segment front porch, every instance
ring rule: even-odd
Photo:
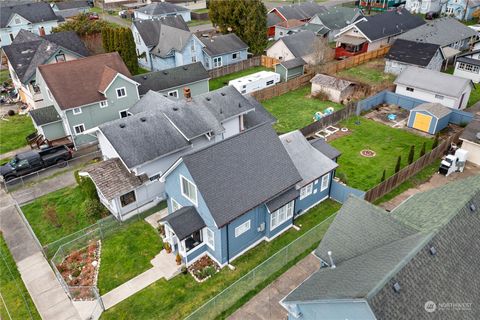
[[[368,52],[368,41],[363,38],[344,35],[337,39],[337,46],[335,49],[335,59],[343,59],[363,53]]]

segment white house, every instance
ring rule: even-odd
[[[417,67],[408,67],[395,79],[396,88],[395,92],[402,95],[411,97],[428,102],[439,103],[453,109],[464,109],[467,105],[473,85],[471,80],[436,71]]]
[[[294,34],[283,37],[276,41],[272,46],[267,49],[267,56],[275,58],[279,60],[286,61],[298,58],[302,58],[306,62],[311,64],[314,60],[314,55],[315,47],[314,45],[317,40],[315,33],[311,31],[304,30]]]
[[[480,120],[477,115],[477,118],[473,119],[465,128],[461,136],[460,135],[460,140],[462,140],[462,149],[468,150],[468,157],[467,161],[471,162],[477,165],[480,165]]]
[[[14,39],[20,30],[24,29],[41,36],[51,33],[52,28],[57,26],[62,19],[57,16],[49,4],[45,2],[38,2],[34,3],[29,3],[12,6],[0,6],[0,47],[11,44]]]
[[[413,13],[418,13],[425,14],[429,12],[438,12],[442,9],[443,1],[439,0],[406,0],[405,7],[407,10]]]
[[[134,15],[135,19],[140,19],[145,20],[156,19],[165,17],[170,16],[175,16],[180,15],[185,22],[191,21],[191,17],[190,10],[184,7],[180,6],[167,2],[154,2],[138,9],[134,10]]]
[[[480,83],[480,50],[476,50],[456,57],[455,64],[454,75],[471,80],[475,83]]]

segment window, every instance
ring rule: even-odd
[[[15,18],[14,22],[16,23],[14,24],[18,24],[16,25],[21,24],[21,22],[20,18]]]
[[[270,230],[274,229],[289,219],[293,217],[294,203],[294,201],[291,201],[291,202],[284,206],[279,209],[271,214],[271,221]]]
[[[464,63],[459,63],[458,65],[458,69],[473,73],[479,73],[480,69],[480,67]]]
[[[80,108],[74,108],[73,111],[74,116],[75,115],[80,114],[82,113],[82,109]]]
[[[173,198],[171,198],[172,212],[174,212],[179,209],[183,207]]]
[[[196,247],[202,243],[202,234],[200,231],[196,231],[184,240],[185,246],[185,251],[188,252]]]
[[[210,248],[214,250],[215,249],[214,242],[214,232],[208,228],[206,228],[205,230],[206,239],[205,239],[207,244]]]
[[[413,92],[414,92],[414,88],[410,87],[406,87],[406,91]]]
[[[101,101],[100,104],[100,108],[104,108],[108,106],[108,102],[106,99],[105,101]]]
[[[207,59],[205,59],[205,66],[207,69],[210,68],[209,60]]]
[[[133,191],[132,191],[120,196],[120,198],[121,206],[124,207],[130,204],[135,202],[136,200],[135,192]]]
[[[192,39],[190,48],[193,53],[195,50],[195,40],[194,42]]]
[[[77,125],[73,127],[74,129],[74,131],[76,135],[80,134],[85,131],[85,128],[84,124],[79,124],[81,125]]]
[[[172,90],[174,91],[169,91],[168,94],[168,96],[178,98],[178,90]]]
[[[219,67],[223,66],[222,65],[222,57],[217,57],[213,58],[213,66],[214,68]]]
[[[11,41],[15,40],[14,39],[14,37],[13,33],[10,33],[9,36]]]
[[[270,80],[266,82],[266,85],[269,86],[273,84],[274,84],[274,80]]]
[[[122,98],[127,96],[125,87],[121,87],[123,88],[117,88],[116,90],[117,98]]]
[[[53,97],[50,90],[47,88],[47,95],[49,99],[49,100],[53,101]]]
[[[183,176],[180,176],[181,188],[182,195],[195,205],[197,205],[197,190],[195,185]]]
[[[62,54],[58,54],[55,56],[56,62],[65,62],[66,60],[65,56],[62,52]]]
[[[232,55],[232,59],[235,60],[239,58],[240,56],[239,52],[234,53]]]
[[[306,186],[302,188],[301,187],[300,194],[300,200],[301,200],[306,197],[312,194],[313,188],[313,183],[311,183]]]
[[[329,178],[330,174],[327,174],[323,176],[321,182],[321,191],[323,191],[328,188],[329,184]]]
[[[119,112],[120,118],[124,118],[128,117],[128,110],[123,110]]]
[[[235,230],[235,237],[237,237],[246,232],[249,230],[250,230],[250,220],[249,220],[236,227]]]
[[[197,59],[195,55],[194,56],[193,55],[191,59],[192,63],[198,62],[197,61]]]
[[[442,100],[445,98],[443,97],[445,96],[436,94],[435,97],[437,99]]]

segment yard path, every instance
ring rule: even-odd
[[[0,229],[7,245],[17,265],[19,272],[32,299],[42,319],[55,320],[81,320],[80,316],[65,292],[56,278],[48,262],[44,257],[38,245],[22,219],[14,204],[14,200],[4,190],[0,190]]]
[[[281,306],[280,301],[294,289],[320,268],[320,260],[312,254],[310,254],[304,258],[256,295],[227,319],[232,320],[259,320],[282,319],[286,319],[288,315],[287,311]]]
[[[162,278],[169,280],[179,273],[181,267],[176,264],[174,253],[167,254],[165,250],[162,250],[155,258],[151,260],[153,267],[105,294],[101,297],[106,311],[107,310],[112,307]]]

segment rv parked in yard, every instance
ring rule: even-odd
[[[228,85],[236,88],[240,93],[245,94],[251,93],[274,85],[280,82],[280,75],[277,73],[269,71],[261,71],[256,73],[239,78],[229,81]]]

